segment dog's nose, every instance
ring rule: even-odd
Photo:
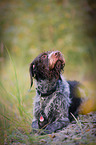
[[[49,68],[52,69],[53,69],[55,65],[57,62],[58,61],[60,61],[62,66],[65,65],[65,60],[61,52],[59,51],[54,51],[50,53],[48,58],[49,62]]]
[[[54,54],[57,58],[58,57],[61,55],[61,52],[57,51],[55,51]]]
[[[61,57],[59,56],[63,56],[62,55],[60,51],[54,51],[50,53],[48,58],[50,59],[51,57],[56,58]]]

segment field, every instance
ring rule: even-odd
[[[42,1],[36,0],[16,0],[18,1],[10,0],[4,0],[0,2],[0,64],[0,144],[11,144],[17,142],[27,144],[32,144],[36,141],[38,142],[40,138],[39,136],[30,136],[31,128],[32,116],[33,106],[33,102],[35,94],[35,88],[34,84],[30,91],[30,85],[29,66],[33,59],[40,53],[44,51],[53,50],[57,50],[61,51],[64,55],[66,62],[65,69],[63,74],[66,79],[77,80],[84,84],[88,91],[88,95],[92,100],[86,105],[84,113],[96,110],[96,92],[95,88],[96,80],[95,65],[96,59],[95,54],[96,56],[96,40],[95,42],[96,26],[95,17],[91,7],[86,0],[74,1],[76,0],[40,0]]]

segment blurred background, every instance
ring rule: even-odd
[[[96,106],[95,92],[96,76],[95,68],[96,68],[96,31],[96,0],[33,0],[1,0],[0,3],[0,135],[2,142],[7,142],[8,136],[11,138],[15,136],[15,131],[30,132],[31,129],[32,113],[33,104],[32,104],[35,94],[35,89],[34,85],[30,92],[30,89],[29,65],[33,60],[36,56],[42,52],[52,50],[57,50],[61,51],[64,55],[66,62],[65,69],[63,74],[65,77],[67,79],[80,81],[85,86],[88,91],[89,96],[91,97],[93,101],[88,102],[85,112],[89,112],[91,107],[91,111],[96,110],[95,106]]]

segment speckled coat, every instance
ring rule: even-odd
[[[65,60],[63,56],[60,51],[52,51],[54,52],[47,51],[49,52],[45,52],[36,57],[30,65],[30,67],[29,72],[30,70],[31,85],[32,87],[33,82],[33,78],[35,78],[36,84],[36,95],[34,103],[34,108],[32,126],[33,129],[31,130],[45,129],[44,133],[50,133],[55,132],[59,130],[68,125],[69,121],[72,119],[72,115],[69,113],[71,113],[76,116],[78,113],[79,107],[82,101],[81,102],[81,98],[79,90],[80,86],[82,88],[81,84],[79,82],[75,81],[66,81],[66,80],[62,78],[61,72],[64,68],[65,62]]]
[[[48,132],[55,132],[55,131],[64,127],[67,125],[68,125],[69,121],[68,115],[70,103],[71,103],[70,92],[70,90],[68,82],[64,79],[61,79],[56,82],[53,80],[50,82],[47,80],[42,81],[42,79],[40,82],[36,82],[36,90],[38,90],[35,98],[34,107],[34,117],[33,122],[34,122],[32,126],[34,127],[34,124],[36,129],[37,128],[41,128],[45,125],[46,127],[46,123],[48,123],[47,127],[44,128],[47,130],[51,130]],[[56,90],[51,94],[47,96],[40,96],[42,95],[38,93],[38,91],[42,92],[42,94],[49,91],[51,89],[55,87],[56,85]],[[42,121],[40,125],[40,116],[44,114],[46,117],[44,118],[45,124]],[[39,121],[37,125],[35,124],[37,119]]]

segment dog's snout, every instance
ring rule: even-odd
[[[65,63],[65,60],[61,52],[59,51],[54,51],[50,53],[48,58],[49,60],[49,68],[52,69],[53,69],[57,62],[57,61],[61,61],[60,62],[63,67]]]
[[[58,58],[63,55],[61,53],[60,51],[54,51],[51,53],[50,54],[48,58],[50,59],[51,58]]]
[[[55,54],[54,55],[57,57],[61,55],[62,54],[58,51],[57,51],[53,53]]]

